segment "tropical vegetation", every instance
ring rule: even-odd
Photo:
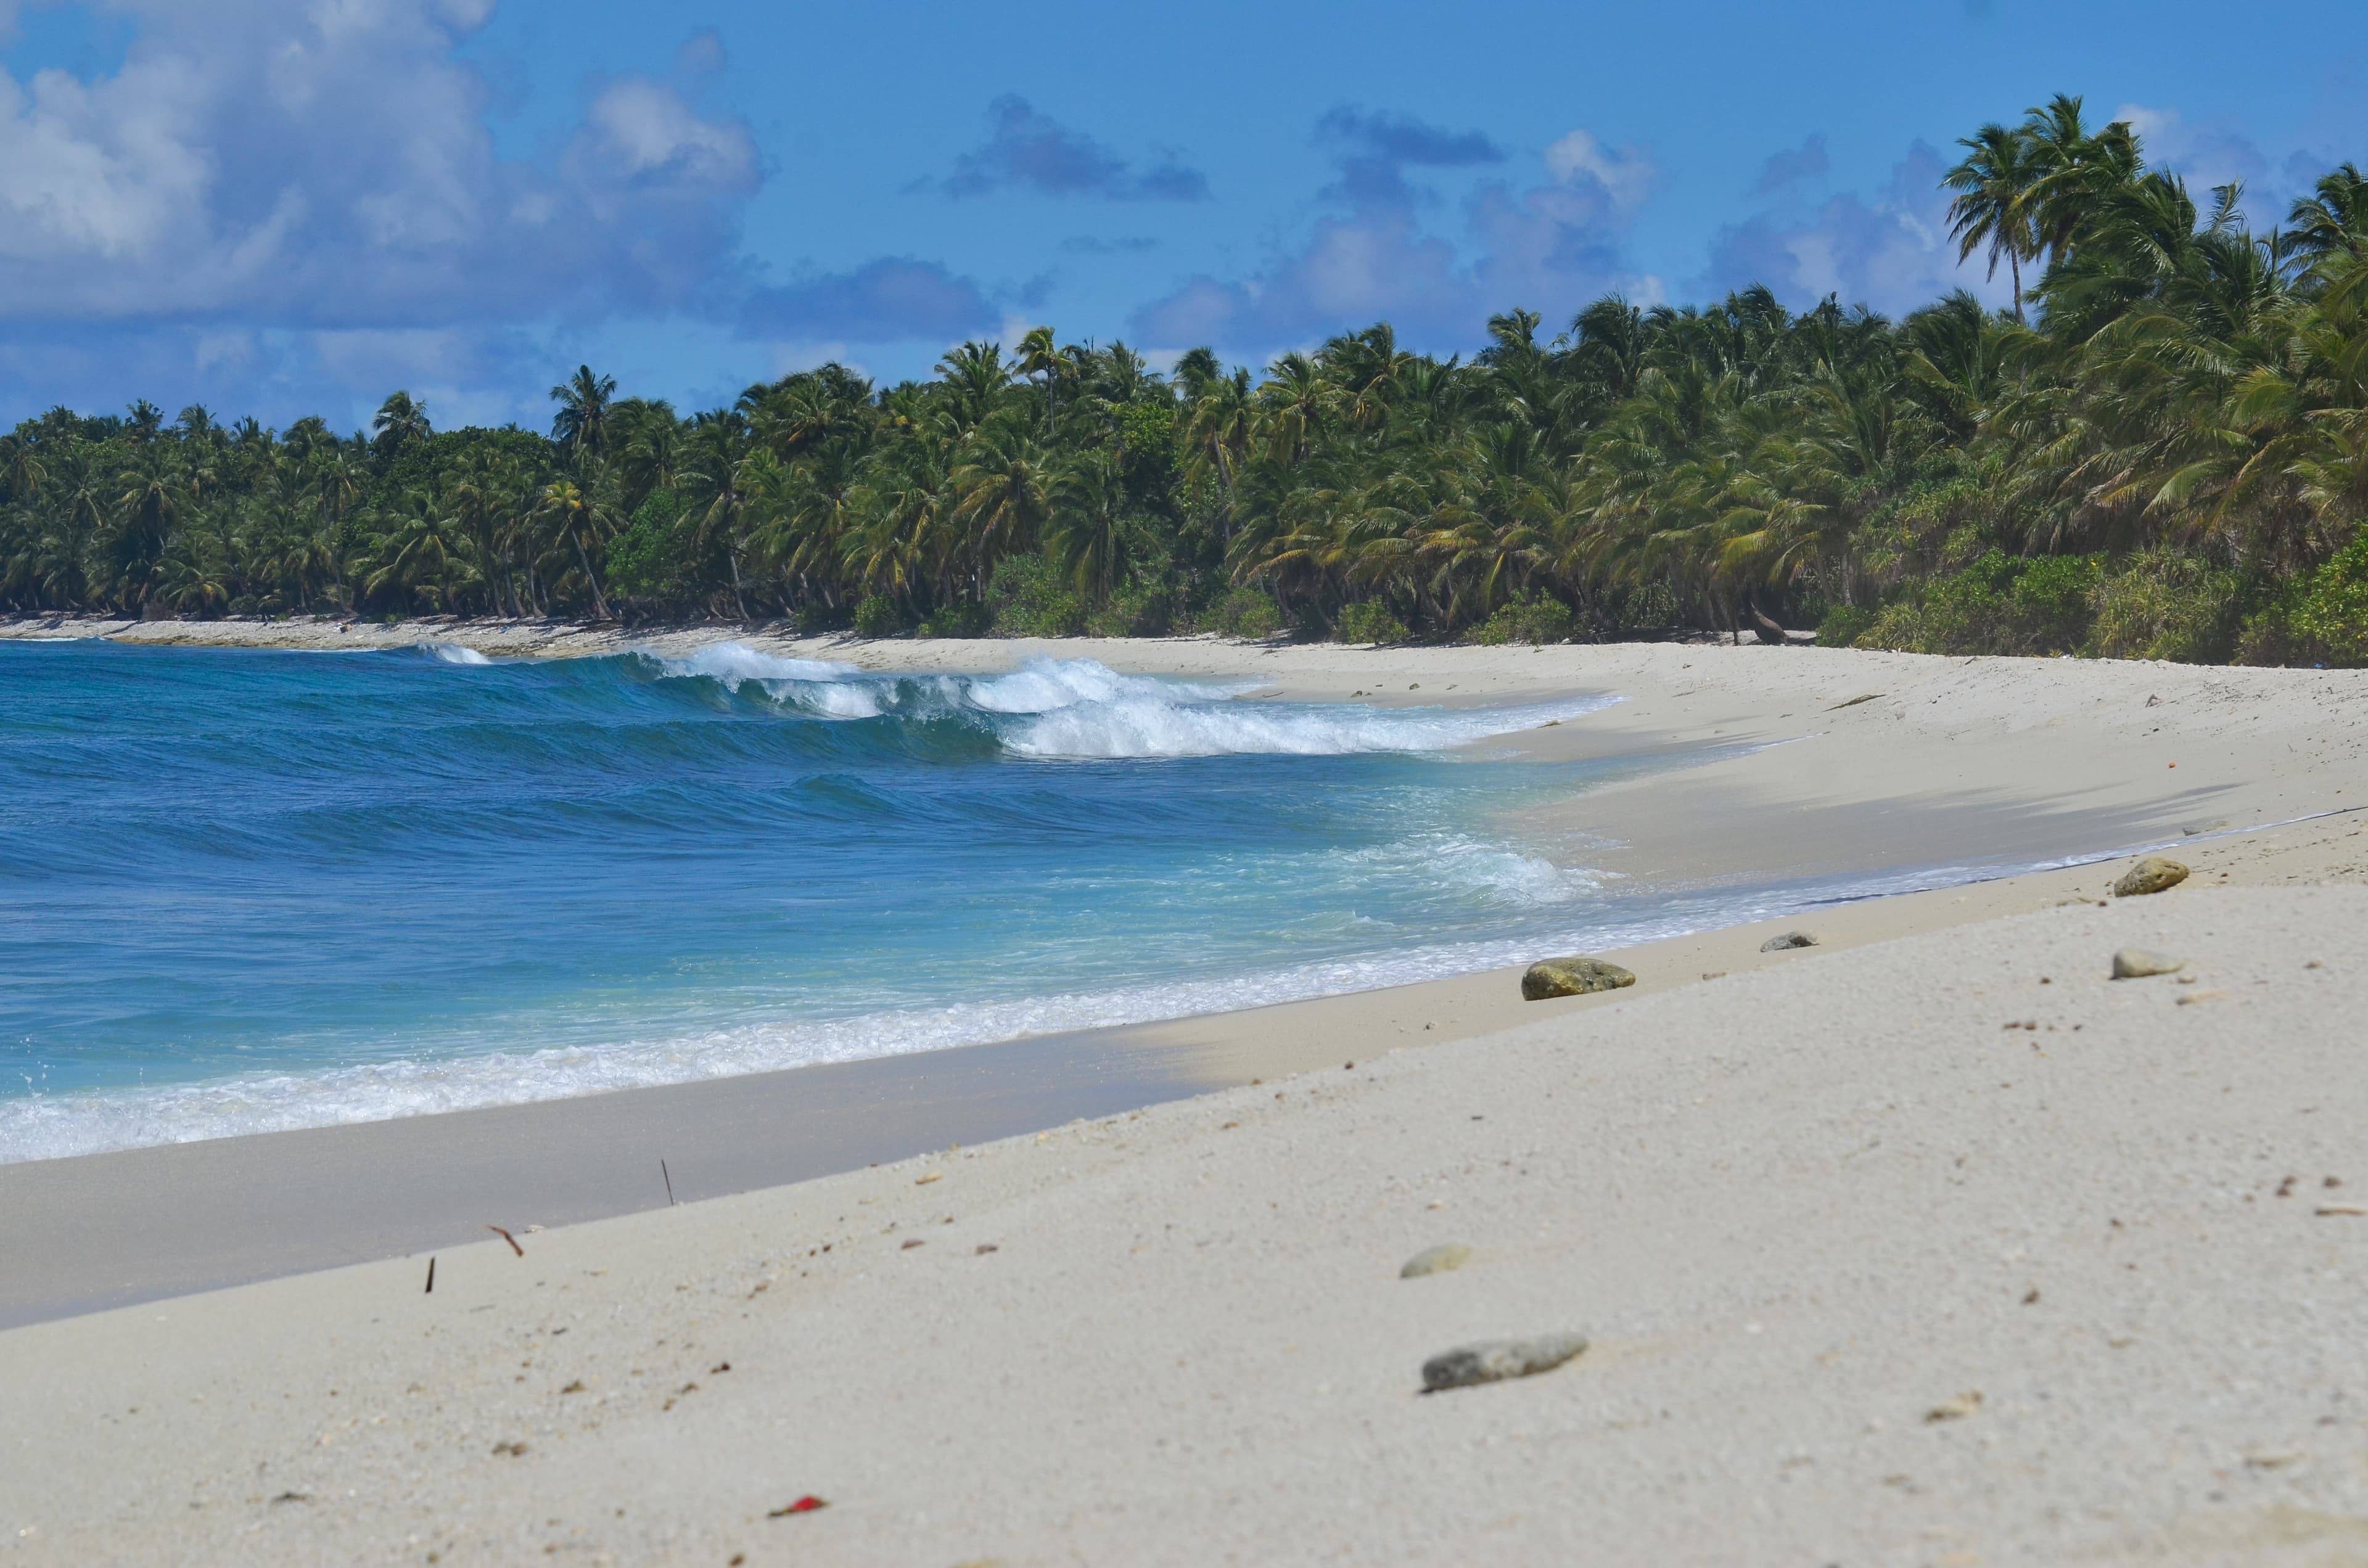
[[[121,416],[53,410],[0,437],[0,609],[193,617],[314,614],[772,619],[867,635],[1122,632],[1538,641],[1815,627],[1820,642],[1927,651],[2362,665],[2368,653],[2368,175],[2345,163],[2269,227],[2255,227],[2234,185],[2203,195],[2146,161],[2136,131],[2064,97],[1970,136],[1946,180],[1954,243],[2011,291],[2002,310],[1959,291],[1895,321],[1832,299],[1798,314],[1756,286],[1699,308],[1598,301],[1552,334],[1535,312],[1508,309],[1468,359],[1408,353],[1384,322],[1250,371],[1195,348],[1161,374],[1123,344],[1063,343],[1050,328],[948,352],[932,380],[880,387],[838,363],[750,387],[733,405],[684,415],[585,368],[553,390],[551,429],[435,429],[424,404],[400,391],[354,436],[308,417],[281,431],[136,403]]]

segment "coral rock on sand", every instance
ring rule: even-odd
[[[1400,1278],[1408,1278],[1451,1271],[1461,1267],[1471,1256],[1471,1249],[1464,1244],[1450,1243],[1427,1248],[1407,1261],[1401,1269]]]
[[[2163,857],[2147,857],[2139,860],[2113,884],[2112,891],[2116,896],[2124,897],[2156,893],[2169,889],[2186,880],[2191,872],[2185,865]]]
[[[2140,949],[2129,948],[2118,950],[2113,956],[2112,967],[2112,978],[2118,980],[2146,977],[2174,972],[2184,967],[2181,960],[2167,955]]]
[[[1611,963],[1582,956],[1544,960],[1531,965],[1521,978],[1521,993],[1527,1001],[1585,994],[1634,985],[1636,977],[1631,971]]]
[[[1554,1369],[1582,1353],[1588,1346],[1585,1335],[1566,1333],[1543,1335],[1522,1340],[1484,1342],[1458,1347],[1433,1357],[1424,1363],[1422,1372],[1425,1393],[1535,1374]]]
[[[1761,945],[1759,951],[1768,952],[1813,947],[1818,945],[1817,937],[1808,933],[1801,931],[1790,931],[1770,938]]]

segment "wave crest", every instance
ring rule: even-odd
[[[835,721],[955,719],[986,732],[1011,756],[1044,760],[1124,760],[1245,755],[1321,756],[1440,750],[1578,716],[1617,700],[1607,696],[1511,706],[1395,709],[1364,705],[1239,700],[1269,684],[1255,680],[1212,681],[1124,675],[1091,659],[1033,658],[1014,671],[994,675],[904,675],[868,673],[850,665],[775,657],[734,642],[719,642],[686,658],[659,659],[665,676],[712,677],[746,698],[750,692],[801,716]]]

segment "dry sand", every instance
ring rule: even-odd
[[[1635,951],[1638,989],[1569,1004],[1519,1005],[1503,973],[1126,1031],[1174,1082],[1268,1081],[872,1170],[550,1231],[443,1249],[433,1295],[418,1256],[281,1279],[0,1333],[0,1544],[25,1561],[633,1562],[2368,1562],[2362,1113],[2368,891],[2297,884],[2368,880],[2357,792],[2368,787],[2368,676],[1673,646],[1376,651],[1174,642],[801,646],[869,665],[990,668],[1038,651],[1164,673],[1260,673],[1282,694],[1459,700],[1611,688],[1630,702],[1522,743],[1562,755],[1737,744],[1737,756],[1586,795],[1539,830],[1584,837],[1592,862],[1702,878],[1957,857],[2021,859],[2198,835],[2185,887],[2098,906],[2114,868],[2090,865],[1820,912],[1820,949],[1760,956],[1754,929],[1708,933]],[[1573,1329],[1595,1344],[1542,1377],[1421,1397],[1422,1358],[1458,1343]],[[2180,955],[2192,978],[2106,981],[2110,953],[2133,943]],[[1401,1260],[1440,1241],[1474,1249],[1460,1271],[1401,1281]],[[828,1509],[768,1517],[808,1492]]]

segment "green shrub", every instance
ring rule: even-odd
[[[857,606],[853,625],[859,635],[867,638],[882,638],[894,635],[904,629],[904,618],[894,601],[886,595],[874,594],[866,597]]]
[[[2347,547],[2308,576],[2295,583],[2245,622],[2237,656],[2246,664],[2368,667],[2368,530],[2362,530]]]
[[[2236,574],[2196,558],[2162,551],[2135,555],[2122,571],[2101,581],[2093,591],[2095,651],[2108,657],[2159,659],[2191,663],[2226,663],[2237,642],[2243,604],[2242,585]]]
[[[994,619],[994,613],[985,606],[971,602],[962,602],[941,608],[924,619],[919,628],[920,635],[930,638],[961,639],[981,638],[989,635]]]
[[[1605,627],[1603,635],[1630,635],[1644,631],[1659,631],[1675,625],[1679,619],[1676,594],[1667,583],[1657,581],[1616,591],[1605,597],[1603,613]]]
[[[846,629],[850,624],[850,617],[846,606],[810,602],[798,608],[795,619],[798,632],[802,635],[810,636]]]
[[[1166,586],[1132,583],[1114,593],[1108,604],[1087,617],[1087,629],[1093,635],[1110,637],[1156,637],[1169,634],[1175,619],[1173,596]]]
[[[638,508],[628,525],[609,544],[606,574],[610,592],[617,597],[652,598],[679,594],[677,563],[674,546],[675,502],[671,491],[656,491]]]
[[[1247,640],[1258,640],[1274,636],[1284,625],[1284,617],[1269,595],[1254,587],[1235,587],[1210,605],[1196,620],[1197,629]]]
[[[1042,552],[1009,558],[998,565],[989,585],[988,602],[996,635],[1050,638],[1077,636],[1087,631],[1087,607],[1068,578],[1048,554]]]
[[[1851,646],[1875,624],[1875,615],[1871,611],[1855,606],[1839,605],[1828,609],[1817,626],[1816,645],[1828,648]]]
[[[1853,645],[1917,653],[1953,654],[2041,654],[2078,651],[2088,642],[2093,592],[2102,579],[2101,557],[2013,557],[1993,548],[1961,571],[1926,581],[1884,608]]]
[[[1570,608],[1551,597],[1531,594],[1503,605],[1473,633],[1473,641],[1485,645],[1517,643],[1546,644],[1569,641],[1577,630],[1577,619]]]
[[[1360,600],[1344,608],[1337,621],[1337,639],[1342,642],[1376,644],[1405,642],[1408,636],[1407,629],[1383,600]]]

